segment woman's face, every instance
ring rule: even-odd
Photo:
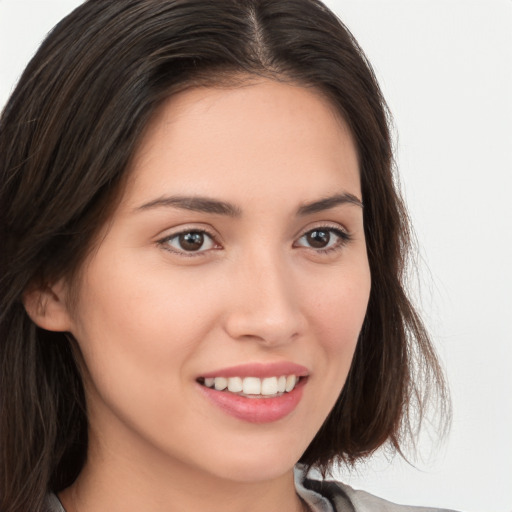
[[[367,306],[370,289],[370,275],[366,251],[357,156],[352,137],[329,103],[313,90],[264,80],[237,88],[198,88],[177,94],[164,105],[142,139],[122,201],[102,236],[98,248],[85,264],[75,307],[69,311],[70,330],[76,338],[84,358],[91,453],[100,454],[88,461],[149,468],[169,468],[244,482],[274,478],[290,470],[310,443],[333,406],[345,382]]]

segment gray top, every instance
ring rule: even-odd
[[[455,512],[444,509],[407,506],[394,504],[388,501],[381,499],[363,491],[355,490],[349,486],[338,482],[326,480],[322,481],[307,479],[300,466],[295,469],[295,481],[297,493],[308,505],[312,512]],[[46,507],[44,512],[66,512],[57,497],[53,494],[48,494],[46,501]]]
[[[55,494],[48,494],[46,498],[45,505],[44,509],[42,510],[45,512],[65,512],[65,510],[59,500]]]
[[[295,482],[297,493],[309,506],[313,512],[455,512],[447,509],[420,507],[395,504],[370,494],[364,491],[356,490],[345,484],[339,482],[327,480],[323,481],[308,479],[299,465],[295,471]]]

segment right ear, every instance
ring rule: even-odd
[[[24,293],[23,298],[23,303],[28,314],[35,324],[44,329],[51,331],[59,331],[63,332],[71,330],[72,323],[66,302],[67,290],[63,279],[51,286],[39,287],[31,288]]]

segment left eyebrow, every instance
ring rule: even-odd
[[[363,208],[364,206],[361,200],[353,194],[347,193],[341,193],[319,200],[307,203],[299,207],[297,211],[297,216],[303,216],[320,212],[345,204],[351,204]]]
[[[144,204],[135,209],[135,211],[146,210],[161,207],[170,207],[213,214],[224,215],[232,217],[239,217],[241,214],[241,210],[230,203],[205,197],[191,196],[164,196]]]

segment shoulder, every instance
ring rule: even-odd
[[[321,481],[309,479],[305,479],[303,484],[306,488],[318,493],[327,498],[333,505],[335,512],[454,512],[446,509],[410,506],[395,504],[383,499],[379,498],[364,491],[356,490],[347,485],[336,481],[326,480]]]

